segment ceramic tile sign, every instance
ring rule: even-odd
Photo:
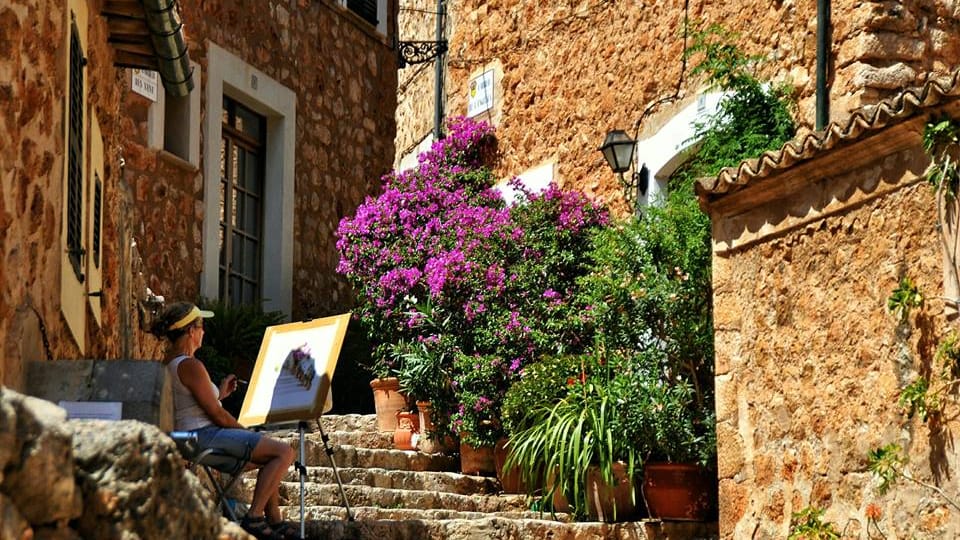
[[[472,117],[487,111],[493,107],[494,101],[494,72],[491,68],[470,81],[469,87],[467,116]]]
[[[154,71],[137,69],[132,69],[131,87],[133,91],[156,102],[158,99],[158,73]]]
[[[272,423],[315,419],[332,408],[330,389],[333,375],[350,317],[348,313],[314,320],[271,326],[266,329],[259,353],[238,420],[244,427]]]

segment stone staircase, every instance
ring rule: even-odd
[[[309,427],[304,440],[304,461],[307,466],[304,498],[306,538],[312,540],[488,540],[550,539],[555,540],[677,540],[718,538],[716,524],[665,522],[651,520],[614,524],[572,521],[568,515],[531,512],[525,495],[502,493],[496,478],[460,474],[458,457],[394,450],[392,433],[377,433],[374,414],[321,417],[354,519],[349,521],[331,466],[315,424]],[[285,518],[298,523],[300,516],[300,485],[298,472],[291,469],[280,489]],[[273,431],[272,436],[287,440],[299,451],[299,435],[296,430]],[[243,483],[244,497],[248,501],[256,478],[249,472]]]

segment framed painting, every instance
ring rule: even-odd
[[[348,313],[324,318],[272,326],[266,329],[259,353],[245,398],[237,420],[246,427],[264,424],[315,419],[332,408],[332,400],[330,390],[332,379],[350,317]]]

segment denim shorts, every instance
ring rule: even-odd
[[[210,458],[202,461],[216,466],[215,461],[237,460],[249,461],[253,450],[262,438],[264,434],[246,429],[224,428],[215,425],[211,425],[192,431],[197,435],[198,451],[203,451],[209,449],[216,449],[216,454]],[[221,457],[227,459],[212,459]]]

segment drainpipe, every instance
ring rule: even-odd
[[[444,138],[443,129],[444,97],[443,93],[444,83],[443,79],[444,75],[444,64],[445,54],[441,48],[435,60],[435,85],[434,130],[434,141]],[[436,37],[436,42],[440,43],[444,41],[445,11],[445,4],[444,0],[437,0]]]
[[[817,0],[817,47],[816,70],[816,113],[815,124],[817,132],[823,130],[829,121],[829,98],[827,86],[827,62],[830,52],[830,0]]]
[[[187,96],[194,87],[189,61],[188,52],[183,36],[182,29],[183,25],[177,12],[175,0],[141,0],[145,14],[145,21],[148,28],[158,61],[158,70],[164,87],[170,95],[180,97]]]

